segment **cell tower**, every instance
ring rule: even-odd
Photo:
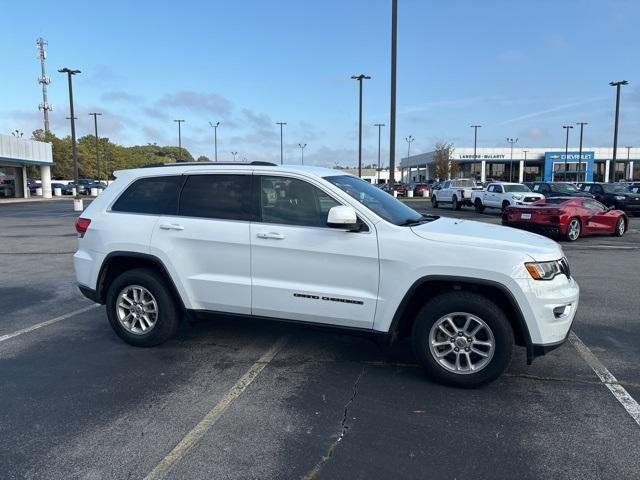
[[[45,46],[49,43],[41,37],[35,41],[39,51],[39,55],[41,66],[41,75],[38,80],[42,87],[43,102],[37,107],[44,112],[44,126],[45,132],[49,133],[49,119],[48,112],[52,110],[53,106],[48,103],[47,98],[47,86],[51,82],[50,78],[46,74],[45,65],[46,55]]]

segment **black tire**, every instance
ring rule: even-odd
[[[506,210],[506,208],[510,207],[510,202],[506,200],[504,202],[503,200],[502,207],[502,211]]]
[[[613,235],[617,237],[622,237],[626,231],[627,227],[625,219],[623,216],[620,216],[617,222],[616,221],[616,226]]]
[[[455,210],[460,210],[462,205],[458,200],[456,195],[454,195],[452,199],[452,208]]]
[[[438,208],[438,202],[435,193],[433,193],[431,199],[432,207],[434,208]]]
[[[483,213],[483,212],[485,208],[482,204],[481,200],[480,199],[476,199],[474,203],[475,212],[478,213]]]
[[[495,304],[484,296],[475,293],[458,291],[442,294],[428,301],[419,312],[413,325],[412,340],[415,356],[429,377],[437,382],[458,387],[467,388],[477,387],[490,382],[500,377],[509,366],[511,361],[514,342],[514,334],[511,326],[503,311]],[[484,321],[491,331],[495,347],[492,356],[487,364],[474,373],[461,374],[452,372],[436,360],[430,349],[430,335],[432,327],[443,317],[455,312],[465,312],[476,316]]]
[[[106,306],[109,322],[117,335],[123,340],[131,345],[139,347],[151,347],[164,343],[176,334],[180,321],[180,312],[173,294],[166,282],[155,270],[144,268],[138,268],[124,272],[113,281],[108,289],[106,297]],[[118,318],[116,302],[119,294],[127,287],[133,285],[141,286],[152,294],[157,304],[157,318],[153,327],[146,333],[136,334],[129,331],[123,326]]]
[[[580,239],[582,225],[578,217],[573,217],[568,221],[567,231],[564,235],[564,239],[571,242],[578,240],[579,237]],[[572,225],[577,225],[577,234],[576,236],[572,230]]]

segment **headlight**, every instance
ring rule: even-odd
[[[522,195],[513,195],[513,198],[516,200],[521,200],[525,197]]]
[[[615,199],[618,200],[624,200],[627,198],[624,196],[615,196]]]
[[[562,262],[567,260],[559,260],[544,262],[529,262],[524,264],[533,279],[538,280],[551,280],[559,274],[564,273],[564,266]],[[568,263],[566,267],[568,272]]]

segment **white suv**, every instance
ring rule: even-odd
[[[559,245],[544,237],[496,225],[422,215],[367,182],[339,171],[314,167],[286,167],[257,162],[252,164],[179,164],[116,172],[117,180],[86,209],[76,223],[80,246],[73,259],[81,292],[90,299],[105,305],[111,326],[124,341],[137,346],[153,346],[172,338],[182,317],[220,313],[332,326],[381,334],[391,341],[410,335],[417,359],[435,380],[459,386],[472,386],[495,380],[509,365],[514,344],[526,346],[528,362],[565,342],[578,306],[579,290]]]

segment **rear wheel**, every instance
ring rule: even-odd
[[[615,230],[613,234],[614,235],[618,237],[619,237],[623,236],[626,231],[626,222],[623,216],[620,216],[616,224]]]
[[[475,212],[478,213],[483,213],[483,212],[485,208],[479,198],[477,198],[474,203]]]
[[[432,195],[431,201],[433,209],[434,208],[438,208],[438,202],[435,193]]]
[[[514,335],[510,324],[500,308],[484,296],[468,292],[451,292],[439,296],[427,302],[419,312],[413,326],[412,339],[415,355],[430,377],[439,382],[460,387],[473,387],[485,384],[498,378],[510,365],[514,341]]]
[[[458,197],[454,195],[452,199],[452,208],[455,210],[459,210],[461,209],[461,205],[457,198]]]
[[[128,271],[117,277],[108,288],[106,299],[107,315],[112,328],[121,339],[132,345],[142,347],[150,347],[163,343],[176,334],[179,323],[180,317],[177,305],[172,293],[161,276],[151,269],[140,268]]]
[[[565,239],[569,241],[576,241],[580,237],[581,231],[581,223],[579,219],[574,217],[570,219],[567,227],[567,231],[565,235]]]

